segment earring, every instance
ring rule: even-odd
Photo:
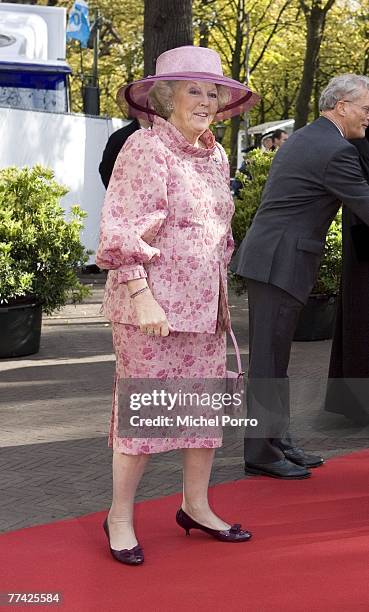
[[[166,111],[168,115],[169,116],[170,116],[174,109],[174,107],[173,102],[172,104],[171,102],[166,105]]]

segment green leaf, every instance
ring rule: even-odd
[[[21,296],[31,295],[36,297],[43,307],[45,313],[50,314],[55,310],[60,308],[70,299],[75,302],[80,301],[88,294],[88,289],[79,282],[77,271],[88,261],[89,253],[82,244],[80,234],[86,214],[77,204],[72,207],[69,220],[59,201],[68,191],[66,187],[55,182],[52,170],[37,165],[32,168],[19,168],[11,167],[0,170],[0,303],[6,303]]]

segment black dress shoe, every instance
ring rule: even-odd
[[[288,460],[299,466],[307,468],[313,468],[321,466],[324,462],[323,458],[317,455],[309,454],[305,453],[303,449],[296,447],[288,449],[282,449],[285,456]]]
[[[255,474],[284,479],[304,479],[310,477],[311,473],[306,469],[291,462],[285,458],[274,462],[263,464],[257,464],[246,462],[245,465],[245,474]]]

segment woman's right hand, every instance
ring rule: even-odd
[[[154,298],[149,288],[146,290],[132,299],[133,300],[140,331],[149,335],[164,336],[169,336],[169,328],[166,315],[163,309]]]

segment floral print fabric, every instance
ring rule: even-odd
[[[233,251],[233,242],[230,225],[234,207],[229,187],[229,171],[228,162],[222,147],[216,143],[209,129],[201,137],[202,147],[193,147],[172,124],[155,116],[153,129],[136,131],[126,142],[117,159],[103,206],[100,237],[96,263],[109,271],[103,303],[103,312],[113,323],[113,339],[116,356],[116,380],[132,378],[226,378],[226,342],[224,330],[229,329],[230,321],[227,300],[227,267]],[[118,384],[115,388],[109,438],[109,445],[119,452],[130,454],[152,453],[181,448],[214,448],[221,445],[221,432],[214,432],[214,437],[192,431],[179,438],[131,438],[119,436]],[[163,308],[168,319],[170,335],[165,338],[143,334],[138,328],[133,304],[128,294],[127,281],[146,277],[154,297]]]
[[[129,137],[117,159],[102,210],[100,241],[95,262],[109,271],[103,306],[104,315],[113,322],[137,324],[134,309],[128,295],[126,281],[146,276],[154,296],[167,314],[170,330],[215,333],[217,327],[219,294],[226,295],[226,274],[233,247],[230,225],[234,207],[229,187],[229,174],[228,163],[224,152],[208,129],[201,138],[204,148],[192,146],[172,124],[156,116],[153,127],[149,130],[139,130]],[[229,318],[226,302],[222,299],[222,305],[229,326]]]
[[[113,340],[116,357],[116,378],[109,437],[109,444],[114,450],[127,454],[149,454],[183,448],[215,448],[222,445],[222,437],[205,437],[201,430],[191,430],[191,435],[174,438],[127,438],[119,437],[119,421],[118,398],[119,379],[136,378],[172,379],[225,378],[226,374],[226,336],[224,332],[213,334],[205,334],[173,332],[167,337],[159,337],[149,336],[141,332],[134,326],[113,323]]]

